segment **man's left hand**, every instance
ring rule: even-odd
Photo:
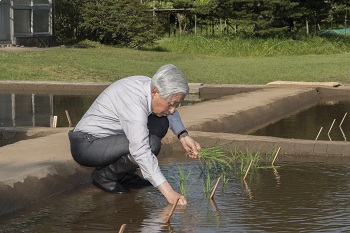
[[[199,143],[197,142],[191,137],[187,135],[187,136],[181,138],[180,141],[182,144],[182,145],[187,152],[188,156],[192,158],[197,158],[198,156],[198,150],[201,148]]]

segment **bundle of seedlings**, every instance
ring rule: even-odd
[[[255,153],[248,149],[242,150],[237,147],[229,152],[225,152],[222,146],[214,146],[212,147],[204,147],[198,150],[198,157],[200,161],[199,166],[201,172],[199,178],[203,178],[203,190],[207,197],[213,189],[216,180],[220,177],[224,188],[228,181],[228,177],[237,175],[244,176],[249,168],[250,171],[250,178],[257,174],[258,169],[276,167],[270,164],[276,151],[276,147],[271,155],[265,155],[264,159],[259,150]],[[186,196],[188,189],[198,179],[190,179],[191,172],[186,173],[184,169],[184,163],[182,166],[178,168],[179,188],[182,194]]]
[[[213,147],[209,147],[201,148],[198,152],[198,157],[201,162],[200,165],[201,175],[204,181],[203,184],[203,189],[204,193],[208,196],[212,189],[217,178],[221,177],[223,181],[223,185],[227,185],[228,179],[227,172],[231,171],[231,163],[230,165],[231,160],[224,152],[222,146],[215,146]]]
[[[229,158],[223,151],[223,147],[221,146],[216,146],[212,147],[208,147],[202,148],[198,150],[198,157],[204,165],[210,169],[212,168],[225,167],[231,167]]]

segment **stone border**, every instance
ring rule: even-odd
[[[348,142],[336,142],[301,140],[241,135],[241,133],[247,132],[268,123],[282,118],[302,109],[310,107],[319,101],[326,98],[345,98],[350,99],[350,86],[329,87],[309,86],[279,86],[271,85],[267,86],[257,85],[222,85],[192,84],[191,94],[197,94],[202,98],[206,98],[204,93],[219,98],[198,103],[192,106],[182,106],[179,110],[190,133],[204,146],[224,145],[227,150],[237,147],[250,149],[254,152],[258,151],[263,154],[270,153],[275,147],[281,147],[280,155],[276,162],[293,161],[301,161],[335,163],[350,163],[350,147]],[[21,141],[0,148],[0,215],[20,208],[70,189],[90,181],[91,169],[85,168],[75,163],[71,157],[67,135],[70,128],[57,128],[43,137]],[[0,82],[0,90],[9,90],[13,88],[20,92],[26,92],[33,87],[38,93],[54,90],[59,94],[66,93],[97,93],[106,87],[107,83],[84,83],[80,85],[76,83],[44,82]],[[171,159],[175,154],[181,154],[182,148],[176,137],[169,133],[163,141],[162,153],[159,158],[161,163],[167,159],[163,155],[170,155]],[[25,131],[27,135],[33,135],[33,128],[21,129],[21,132]],[[172,158],[178,162],[181,158]],[[227,130],[233,128],[237,130]]]

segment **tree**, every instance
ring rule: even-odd
[[[148,11],[144,4],[141,4],[140,1],[132,0],[89,0],[84,5],[82,11],[82,16],[83,20],[82,27],[84,30],[86,38],[94,41],[98,41],[103,44],[114,45],[120,45],[130,47],[142,47],[143,45],[153,43],[160,35],[159,25],[153,17],[152,12]]]
[[[82,21],[81,10],[83,4],[83,0],[56,0],[54,8],[55,10],[54,14],[55,20],[55,34],[59,40],[63,41],[72,39],[76,39],[80,37],[80,32],[79,28]]]
[[[296,0],[294,1],[299,3],[298,9],[297,7],[296,12],[300,15],[299,19],[300,25],[305,25],[307,33],[311,32],[309,31],[314,31],[314,32],[318,31],[318,26],[320,22],[327,19],[331,8],[331,4],[327,1],[313,0],[304,1]]]
[[[268,1],[258,1],[254,8],[254,14],[255,18],[253,19],[254,27],[254,35],[261,36],[269,36],[284,35],[292,30],[291,20],[294,16],[295,9],[298,5],[298,3],[293,3],[288,0],[270,0]]]
[[[331,27],[339,28],[348,27],[349,27],[350,23],[350,1],[348,4],[348,0],[331,0],[332,8],[330,12],[330,17]]]

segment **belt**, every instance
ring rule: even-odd
[[[69,130],[68,136],[69,134],[69,138],[85,139],[97,138],[95,137],[94,136],[90,134],[77,131],[75,131],[71,130],[70,132]]]

